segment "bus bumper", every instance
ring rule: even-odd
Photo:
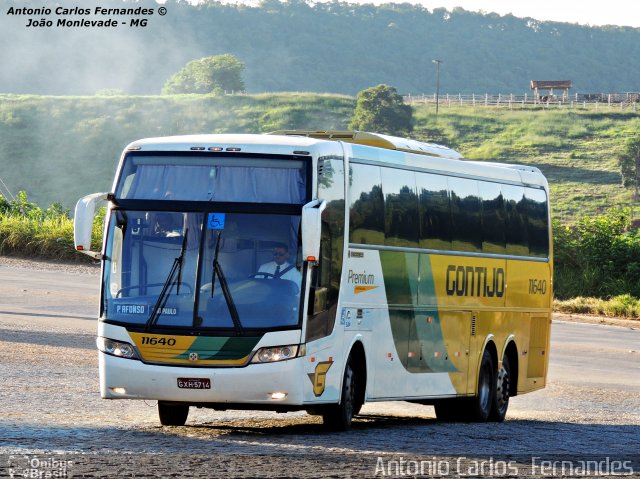
[[[151,365],[135,360],[120,358],[99,352],[100,380],[100,388],[102,399],[141,399],[184,402],[195,404],[219,404],[228,403],[269,406],[294,406],[303,404],[303,387],[301,379],[305,376],[303,368],[303,358],[264,364],[250,364],[244,367],[232,368],[193,368]],[[209,379],[210,389],[188,389],[178,387],[178,379]]]

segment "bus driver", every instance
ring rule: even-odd
[[[269,274],[268,278],[275,279],[283,279],[292,281],[299,287],[301,283],[301,273],[296,269],[295,265],[288,263],[289,255],[289,251],[287,245],[280,243],[275,246],[273,253],[273,261],[262,264],[259,268],[258,273],[265,273]]]

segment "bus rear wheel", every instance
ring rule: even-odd
[[[489,419],[492,421],[500,422],[504,421],[508,409],[510,394],[511,369],[508,357],[505,355],[503,358],[502,365],[498,372],[496,384],[496,390]]]
[[[497,382],[493,359],[489,351],[485,350],[481,361],[478,378],[478,385],[475,397],[463,398],[454,398],[441,400],[435,403],[435,408],[436,416],[439,421],[454,422],[460,421],[467,422],[485,422],[490,419],[492,412],[495,407],[496,389]]]
[[[336,405],[330,406],[323,410],[323,423],[328,429],[338,431],[345,431],[350,429],[353,417],[362,406],[357,398],[357,380],[351,358],[349,358],[345,370],[342,387],[340,404]]]
[[[481,361],[478,378],[478,383],[476,396],[472,400],[472,406],[470,411],[471,419],[476,422],[486,422],[489,418],[493,406],[496,393],[496,377],[493,358],[488,350],[485,350]]]
[[[165,426],[184,426],[188,417],[189,409],[188,405],[166,403],[159,400],[158,405],[158,410],[160,423]]]

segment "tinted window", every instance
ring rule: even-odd
[[[349,238],[351,243],[372,244],[384,244],[384,206],[381,183],[380,168],[376,166],[352,164],[350,168],[350,233]]]
[[[335,323],[335,313],[340,283],[340,277],[343,254],[344,230],[344,169],[342,160],[334,159],[322,161],[322,172],[319,176],[318,196],[326,201],[326,207],[322,215],[321,249],[319,269],[316,273],[312,284],[313,300],[313,311],[307,322],[307,342],[331,334]]]
[[[306,161],[270,158],[246,158],[238,157],[228,158],[199,154],[195,156],[190,154],[170,156],[157,156],[140,153],[130,153],[125,159],[122,173],[116,187],[116,198],[126,199],[237,202],[302,204],[307,201],[307,188],[306,177],[307,165]]]
[[[385,210],[385,245],[395,246],[418,247],[418,234],[419,230],[418,217],[418,198],[416,193],[415,176],[412,171],[382,168],[382,188],[384,196]]]
[[[529,252],[531,256],[540,257],[547,257],[549,252],[548,229],[547,200],[545,191],[529,188],[525,189],[527,211],[527,228],[529,244]]]
[[[416,173],[416,179],[419,202],[420,235],[419,242],[420,248],[443,249],[447,250],[451,249],[451,214],[447,178],[442,176],[422,173]]]
[[[452,238],[452,245],[454,250],[461,251],[465,251],[478,252],[482,250],[482,238],[481,209],[477,181],[461,178],[449,178],[449,183],[451,194]]]
[[[480,182],[478,186],[482,204],[482,222],[483,238],[482,249],[484,253],[504,254],[506,241],[505,234],[505,216],[504,201],[501,190],[501,185],[494,183]]]
[[[525,200],[523,187],[508,185],[503,185],[502,190],[505,202],[506,218],[506,253],[512,255],[528,255],[529,251],[527,233],[527,224]]]

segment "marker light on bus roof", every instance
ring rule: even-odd
[[[209,151],[218,152],[220,152],[224,150],[223,147],[209,147]]]
[[[196,151],[204,151],[205,149],[205,147],[198,146],[194,146],[190,148],[191,150]]]
[[[226,148],[226,151],[231,152],[240,152],[241,150],[241,148],[237,147],[230,147]]]

